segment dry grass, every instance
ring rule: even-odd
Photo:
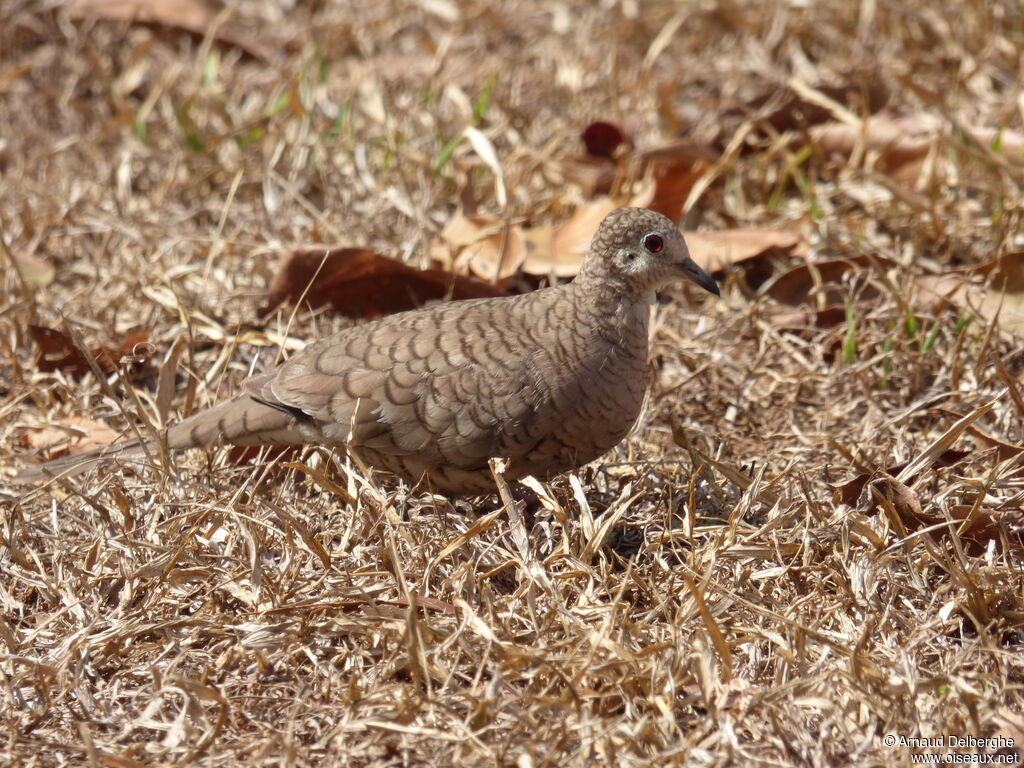
[[[549,486],[535,515],[507,514],[494,499],[460,503],[407,491],[341,466],[335,480],[199,455],[136,474],[110,467],[62,487],[0,490],[0,761],[9,766],[553,764],[909,765],[912,748],[885,746],[884,736],[1023,736],[1021,632],[1024,608],[1018,514],[1023,496],[1019,339],[962,309],[920,304],[912,287],[919,276],[978,264],[1020,245],[1021,166],[948,139],[916,185],[899,187],[871,166],[871,159],[795,158],[785,138],[767,136],[729,157],[686,219],[689,227],[773,226],[803,233],[817,258],[872,252],[896,264],[840,287],[850,299],[870,285],[875,297],[845,324],[789,334],[772,322],[769,299],[737,269],[722,294],[698,311],[682,294],[666,297],[657,311],[651,403],[633,435],[604,461]],[[616,120],[647,146],[679,132],[722,149],[757,120],[729,110],[796,77],[812,86],[883,84],[896,111],[934,117],[948,138],[962,125],[1020,128],[1023,21],[1014,3],[951,2],[690,3],[675,21],[672,3],[505,2],[243,3],[228,22],[269,51],[269,62],[164,26],[70,20],[54,1],[0,4],[0,258],[33,253],[57,266],[52,284],[26,288],[6,265],[0,323],[0,450],[5,464],[21,465],[30,428],[82,416],[122,428],[139,414],[158,421],[156,369],[176,338],[187,338],[172,416],[230,393],[257,357],[349,323],[325,313],[255,319],[281,248],[314,240],[376,247],[420,264],[469,179],[484,210],[556,222],[583,199],[558,170],[589,120]],[[115,340],[141,322],[158,361],[130,385],[36,370],[27,325],[58,325],[62,314],[88,342]],[[832,488],[860,472],[920,457],[961,418],[993,400],[972,426],[1011,445],[1001,450],[966,429],[949,435],[966,459],[904,479],[913,499],[877,492],[843,505]],[[501,158],[509,206],[499,211],[492,176],[466,142],[445,148],[475,118]],[[979,542],[951,516],[964,509],[993,523]],[[931,533],[905,526],[914,498],[934,523]]]

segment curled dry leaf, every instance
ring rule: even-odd
[[[685,232],[684,236],[692,258],[712,273],[722,271],[729,266],[772,255],[803,256],[808,252],[808,243],[798,234],[780,230],[754,229],[737,229],[720,231]]]
[[[632,197],[625,201],[619,201],[607,196],[600,197],[579,207],[567,222],[557,227],[534,227],[526,232],[527,254],[522,268],[530,275],[566,278],[574,276],[582,263],[594,234],[603,219],[614,210],[624,206],[646,207],[650,205],[654,192],[654,184],[648,179]]]
[[[865,510],[875,510],[880,501],[886,502],[888,508],[894,510],[898,517],[900,522],[904,524],[911,523],[909,527],[912,531],[914,522],[918,521],[922,513],[921,503],[914,491],[894,477],[887,474],[883,474],[870,480],[864,487],[858,499],[858,507]]]
[[[36,368],[43,372],[63,371],[71,376],[80,377],[92,370],[88,360],[70,338],[60,330],[34,325],[29,325],[28,330],[36,345]],[[102,372],[108,375],[124,362],[129,365],[131,374],[137,375],[154,352],[153,347],[147,342],[148,334],[140,325],[128,330],[115,346],[91,346],[89,350]]]
[[[69,417],[49,426],[25,430],[17,441],[22,448],[36,453],[46,451],[48,460],[66,455],[74,455],[108,445],[118,438],[118,433],[106,425],[89,419],[78,417]]]
[[[241,34],[228,23],[222,23],[213,28],[217,15],[209,4],[200,0],[69,0],[64,8],[72,19],[92,19],[97,18],[129,23],[156,25],[172,29],[178,29],[201,38],[212,31],[214,40],[238,48],[253,58],[265,61],[270,60],[270,55],[263,46]]]
[[[442,264],[451,265],[452,270],[461,274],[470,273],[482,279],[497,283],[518,272],[527,256],[527,244],[521,227],[492,214],[464,214],[460,211],[448,223],[432,247],[432,257]]]
[[[411,309],[433,300],[489,297],[506,295],[502,289],[472,278],[437,269],[420,270],[369,250],[356,248],[332,248],[324,246],[306,246],[293,249],[288,253],[270,288],[268,307],[263,312],[264,316],[284,301],[301,302],[314,308],[329,305],[337,312],[349,317],[368,318]]]

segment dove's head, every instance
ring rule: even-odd
[[[592,240],[587,260],[580,273],[601,272],[606,279],[610,278],[638,294],[647,295],[679,279],[687,280],[715,295],[719,295],[718,283],[691,259],[684,239],[673,222],[661,214],[647,209],[625,207],[617,209],[606,216]]]

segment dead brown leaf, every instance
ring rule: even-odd
[[[704,145],[695,142],[678,140],[651,147],[637,153],[641,172],[654,183],[654,191],[647,206],[676,221],[681,217],[686,202],[693,187],[717,157],[717,153]]]
[[[30,324],[28,330],[36,345],[36,367],[43,372],[61,370],[74,377],[80,377],[92,370],[87,359],[69,337],[59,330]],[[147,343],[148,333],[139,325],[128,330],[115,346],[98,345],[90,347],[89,351],[105,375],[112,372],[123,363],[130,363],[130,374],[137,374],[154,351],[152,345]]]
[[[877,476],[878,472],[873,473],[862,473],[850,480],[832,488],[836,493],[836,502],[852,506],[860,496],[865,486],[872,477]],[[951,466],[966,458],[972,452],[949,449],[943,452],[931,465],[932,469]],[[906,461],[878,471],[896,477],[911,463]],[[912,483],[915,478],[910,478],[906,481]]]
[[[691,257],[708,272],[714,273],[743,262],[772,255],[802,256],[807,253],[808,243],[798,234],[781,230],[755,229],[736,229],[717,231],[689,231],[684,233]]]
[[[870,117],[860,125],[846,123],[832,122],[812,128],[810,134],[812,141],[828,154],[837,154],[850,157],[859,145],[876,156],[876,168],[902,185],[914,186],[929,154],[940,140],[942,126],[925,115],[910,115],[896,118],[886,114],[879,114]],[[986,147],[997,148],[1001,155],[1010,160],[1018,159],[1024,147],[1024,135],[1014,131],[980,127],[970,129],[970,134],[976,141],[985,143]],[[936,157],[936,163],[943,164],[946,160],[940,152]]]
[[[845,304],[846,292],[835,288],[849,271],[859,268],[885,269],[896,265],[891,259],[875,255],[856,255],[845,258],[806,263],[781,274],[765,287],[764,293],[781,303],[792,307],[806,302],[813,288],[820,286],[823,291],[823,301],[825,305],[834,305]],[[858,291],[858,297],[863,300],[873,294],[873,289],[867,284],[862,291]]]
[[[46,451],[48,460],[59,456],[80,454],[110,444],[118,437],[118,433],[105,424],[81,417],[69,417],[49,426],[26,430],[19,438],[19,445],[23,448],[37,453]]]
[[[644,184],[628,201],[620,201],[607,196],[600,197],[578,208],[568,221],[558,227],[536,227],[526,231],[527,254],[523,264],[524,273],[539,276],[553,275],[562,279],[574,276],[582,263],[594,234],[603,219],[614,210],[625,206],[648,207],[654,194],[654,184],[649,182]]]
[[[893,175],[909,162],[922,159],[927,155],[936,139],[935,133],[917,116],[894,118],[888,115],[881,114],[870,117],[860,125],[832,122],[817,126],[810,131],[811,139],[828,154],[852,155],[858,145],[863,143],[867,150],[878,154],[878,170]],[[912,179],[906,172],[900,181],[916,180],[916,168]]]
[[[504,290],[472,278],[437,269],[420,270],[369,250],[356,248],[334,248],[318,245],[297,247],[287,254],[271,286],[265,315],[284,301],[300,301],[313,308],[329,305],[337,312],[349,317],[368,318],[411,309],[433,300],[489,297],[507,295]]]
[[[1004,254],[969,270],[951,271],[945,274],[924,276],[917,280],[917,298],[921,304],[933,309],[939,309],[949,304],[972,309],[987,323],[996,322],[1002,329],[1019,337],[1024,337],[1024,252],[1014,252]]]
[[[527,245],[521,227],[492,214],[479,213],[467,215],[459,212],[447,224],[432,249],[433,258],[460,274],[470,273],[487,281],[498,283],[518,272],[527,257]]]
[[[986,550],[990,541],[997,542],[1001,551],[1005,535],[1010,548],[1017,551],[1024,549],[1019,532],[1009,530],[1007,514],[997,510],[963,504],[953,506],[947,510],[948,516],[923,511],[921,503],[916,493],[906,485],[890,475],[882,475],[870,481],[862,492],[858,504],[870,513],[881,509],[893,517],[892,522],[902,537],[928,528],[931,539],[938,542],[951,535],[958,535],[969,555],[978,556]]]
[[[893,522],[900,530],[902,536],[919,528],[922,511],[921,503],[914,491],[896,478],[887,474],[882,474],[872,479],[867,483],[858,499],[858,507],[873,512],[880,506],[887,512],[895,515]]]
[[[1024,445],[1011,443],[1001,439],[991,434],[972,424],[967,427],[967,431],[971,434],[979,448],[984,449],[995,449],[997,457],[999,461],[1005,461],[1024,452]]]

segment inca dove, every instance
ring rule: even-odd
[[[593,239],[587,256],[574,282],[519,296],[442,303],[368,322],[315,342],[273,370],[246,379],[243,393],[163,431],[165,446],[172,450],[220,445],[283,445],[313,442],[355,450],[364,461],[416,483],[425,476],[430,488],[453,494],[489,493],[494,487],[488,461],[491,457],[507,458],[510,478],[532,475],[545,478],[601,457],[625,436],[638,416],[645,391],[649,312],[656,290],[681,277],[717,295],[717,283],[691,260],[681,234],[666,217],[648,210],[624,207],[606,216]],[[19,479],[76,472],[106,456],[137,459],[144,453],[137,442],[110,446],[102,451],[54,460],[22,474]]]

